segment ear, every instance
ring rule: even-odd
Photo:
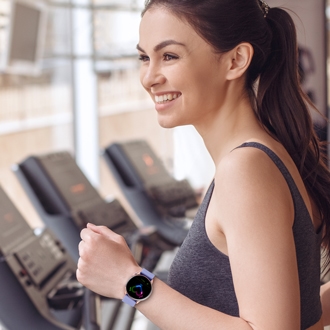
[[[230,56],[232,56],[228,59],[231,60],[230,67],[228,71],[227,72],[226,78],[229,80],[233,80],[238,78],[242,76],[247,70],[252,60],[253,54],[254,54],[254,50],[251,44],[247,43],[241,43],[232,50],[230,52]]]

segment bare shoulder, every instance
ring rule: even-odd
[[[253,189],[265,187],[269,190],[269,188],[277,188],[281,189],[288,188],[284,177],[272,159],[262,150],[255,148],[244,147],[235,149],[225,157],[221,161],[218,165],[216,170],[215,183],[222,187],[227,184],[232,185],[233,183],[237,183],[236,189],[242,189],[246,188]]]
[[[293,222],[293,202],[291,196],[290,190],[285,179],[280,171],[271,158],[262,150],[255,148],[246,147],[235,149],[225,157],[222,160],[218,165],[216,170],[214,196],[222,210],[226,210],[230,212],[229,208],[233,208],[244,213],[254,214],[256,212],[267,214],[276,210],[277,213],[282,215],[281,219],[291,217]],[[262,217],[253,217],[254,221]]]
[[[218,165],[216,174],[220,176],[225,175],[242,175],[243,177],[247,174],[259,173],[260,170],[266,170],[266,172],[270,174],[271,168],[269,167],[273,162],[267,154],[263,151],[257,148],[247,147],[243,147],[241,148],[237,148],[233,150],[228,154],[224,157]]]

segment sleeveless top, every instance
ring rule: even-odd
[[[214,180],[204,197],[187,236],[175,257],[169,271],[168,284],[174,289],[196,302],[227,314],[238,317],[240,312],[233,283],[229,257],[216,248],[208,238],[205,227],[205,217],[214,187]],[[320,298],[320,259],[321,231],[316,233],[309,213],[302,197],[292,177],[284,164],[274,152],[260,143],[252,142],[245,143],[238,147],[254,147],[262,150],[271,158],[284,177],[289,187],[292,196],[294,207],[294,222],[292,227],[296,251],[300,289],[301,319],[301,329],[306,329],[319,321],[322,314]]]

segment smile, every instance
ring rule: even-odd
[[[172,101],[182,95],[179,93],[168,93],[163,95],[155,96],[155,102],[159,104],[160,104]]]

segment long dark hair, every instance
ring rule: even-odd
[[[280,8],[270,8],[268,12],[262,6],[262,1],[255,0],[148,0],[142,15],[153,6],[162,6],[178,17],[188,22],[201,37],[213,47],[216,52],[224,53],[232,49],[242,42],[249,42],[254,47],[254,55],[246,75],[246,89],[254,105],[257,116],[267,131],[285,147],[295,163],[301,175],[309,194],[319,211],[323,225],[323,246],[326,253],[325,266],[329,266],[330,260],[330,175],[323,152],[324,147],[318,139],[314,130],[309,108],[314,106],[302,90],[299,81],[298,66],[298,49],[295,25],[290,15],[284,10]],[[254,88],[258,82],[258,88]]]

